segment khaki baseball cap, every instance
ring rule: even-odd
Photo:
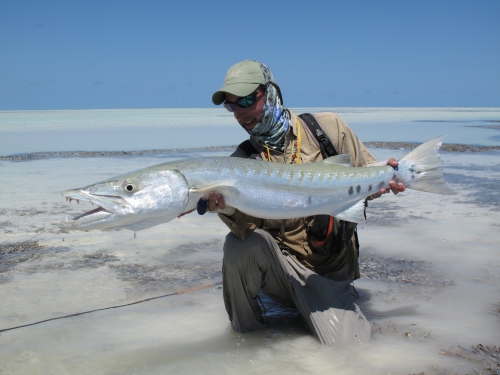
[[[249,60],[245,60],[232,66],[226,74],[223,87],[214,93],[212,97],[212,100],[215,105],[221,105],[225,100],[225,92],[241,97],[249,95],[257,89],[259,85],[266,84],[266,81],[260,65],[255,61]]]

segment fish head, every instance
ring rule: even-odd
[[[81,230],[127,228],[134,231],[148,228],[172,220],[182,213],[188,202],[189,190],[187,182],[183,175],[178,170],[157,170],[153,168],[146,169],[115,177],[86,187],[64,191],[62,195],[68,200],[86,201],[98,207],[66,221],[61,224],[62,230]]]

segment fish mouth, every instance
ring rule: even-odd
[[[66,219],[63,223],[64,227],[88,226],[97,222],[103,223],[107,219],[109,219],[119,214],[120,208],[126,204],[121,196],[91,194],[85,191],[74,189],[62,192],[62,195],[66,197],[66,201],[71,203],[74,199],[79,204],[80,200],[85,201],[97,206],[97,208],[90,210],[72,218],[73,219]]]
[[[74,221],[82,219],[82,218],[90,216],[96,214],[100,212],[103,213],[107,213],[112,214],[112,213],[101,207],[98,207],[98,208],[88,211],[73,218]]]

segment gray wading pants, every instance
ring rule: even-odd
[[[297,261],[285,250],[281,250],[275,240],[265,231],[258,229],[243,239],[229,232],[224,245],[223,274],[223,293],[225,306],[233,329],[244,333],[264,328],[261,309],[257,301],[257,295],[261,290],[272,299],[284,305],[296,307],[310,332],[324,344],[336,347],[345,347],[352,344],[369,341],[371,334],[371,327],[355,302],[359,297],[351,281],[335,281],[327,279],[306,268]]]

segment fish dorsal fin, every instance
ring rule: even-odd
[[[366,204],[366,200],[362,199],[346,210],[334,216],[338,219],[351,222],[358,223],[366,222],[365,213]]]
[[[333,156],[327,158],[323,160],[323,162],[331,164],[339,165],[343,166],[350,167],[352,166],[350,162],[350,154],[341,154]]]

